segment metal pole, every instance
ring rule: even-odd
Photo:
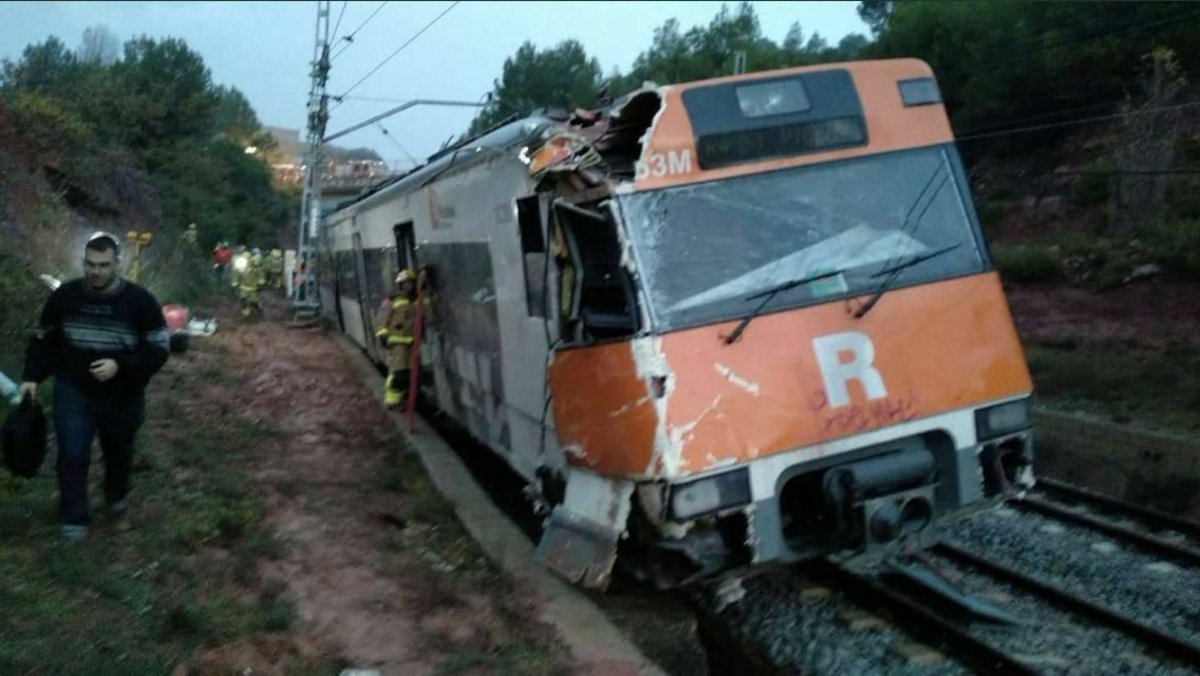
[[[326,88],[330,66],[328,41],[329,37],[330,0],[318,0],[314,42],[314,51],[311,63],[311,83],[307,111],[307,148],[305,158],[306,173],[303,192],[298,237],[297,264],[300,270],[293,292],[293,308],[315,309],[319,307],[319,295],[317,291],[314,270],[316,263],[316,243],[321,215],[321,184],[323,165],[321,147],[328,116]]]
[[[453,106],[458,107],[483,107],[488,104],[483,103],[462,101],[418,99],[406,102],[401,105],[324,138],[325,143],[331,141],[415,106],[420,105]]]

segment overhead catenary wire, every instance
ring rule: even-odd
[[[354,38],[358,33],[364,27],[387,5],[390,0],[383,0],[379,6],[357,27],[346,36],[343,36],[340,40],[346,43],[331,57],[331,61],[346,51],[349,47],[354,42]]]
[[[458,5],[460,4],[461,0],[455,0],[449,6],[406,41],[377,65],[347,89],[337,98],[342,99],[385,65],[393,58],[401,52]],[[334,107],[341,104],[340,100]]]
[[[343,0],[343,4],[331,35],[334,36],[331,40],[331,44],[336,44],[337,41],[336,36],[350,0]]]
[[[1000,131],[1010,128],[1014,128],[1020,124],[1050,118],[1058,117],[1072,113],[1116,107],[1127,100],[1122,98],[1113,98],[1105,101],[1099,101],[1092,104],[1054,110],[1046,110],[1042,112],[1018,118],[995,122],[978,124],[963,130],[956,130],[956,134],[963,135],[972,135],[985,132]],[[1200,70],[1182,70],[1177,74],[1189,81],[1200,75]],[[1142,80],[1137,79],[1124,82],[1125,86],[1140,84]]]
[[[961,142],[1025,133],[1078,125],[1112,120],[1141,115],[1185,109],[1200,106],[1200,101],[1145,108],[1107,115],[1096,116],[1040,125],[1036,125],[983,133],[958,136],[955,141]]]
[[[407,151],[405,147],[396,140],[382,123],[376,121],[376,125],[384,135],[386,137],[414,164],[420,164],[416,158]]]

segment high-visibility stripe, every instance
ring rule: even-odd
[[[389,329],[385,327],[380,329],[374,334],[378,337],[387,336],[389,333]]]
[[[389,345],[404,344],[411,344],[414,340],[412,336],[407,336],[393,335],[389,336],[387,341]]]
[[[410,304],[410,301],[407,299],[402,297],[392,300],[392,308],[398,308],[406,306]]]

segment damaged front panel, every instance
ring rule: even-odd
[[[570,469],[568,475],[564,502],[556,507],[551,514],[537,549],[538,560],[573,583],[589,588],[602,589],[607,588],[616,556],[618,543],[624,533],[629,516],[634,485],[632,481],[608,478],[582,469]]]

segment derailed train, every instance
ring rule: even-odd
[[[427,164],[338,209],[322,223],[321,291],[326,315],[377,360],[372,317],[399,266],[427,265],[431,272],[431,319],[422,349],[423,395],[523,476],[536,507],[548,516],[537,552],[542,562],[582,586],[605,587],[616,563],[665,587],[762,565],[821,556],[872,556],[927,545],[940,521],[990,505],[1033,481],[1028,372],[997,274],[992,267],[936,81],[925,62],[903,59],[803,67],[668,86],[648,85],[602,110],[538,115],[515,121],[435,155]]]

